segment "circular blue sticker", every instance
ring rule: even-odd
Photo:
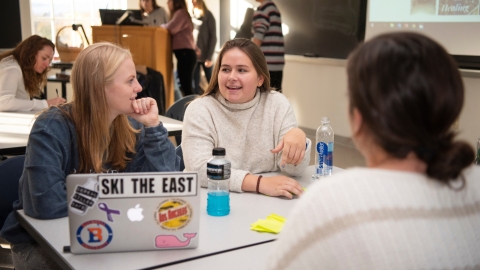
[[[103,221],[96,220],[92,220],[86,222],[79,226],[76,233],[77,241],[84,247],[88,249],[96,250],[101,249],[107,246],[111,242],[113,237],[113,233],[111,227]]]

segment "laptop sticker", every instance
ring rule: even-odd
[[[113,222],[113,219],[112,214],[120,215],[120,211],[119,210],[111,209],[108,207],[106,203],[102,202],[98,204],[98,208],[103,211],[106,212],[107,218],[110,222]]]
[[[88,210],[90,208],[94,205],[98,197],[98,184],[95,178],[89,178],[86,183],[82,185],[78,185],[75,187],[75,191],[72,195],[72,199],[70,204],[70,208],[72,212],[80,215],[84,215]]]
[[[155,219],[160,226],[165,229],[170,230],[176,230],[180,229],[184,227],[188,224],[192,217],[192,208],[190,204],[183,200],[176,198],[172,198],[164,201],[158,206],[155,212]]]
[[[163,248],[182,247],[186,247],[190,244],[190,240],[196,237],[197,233],[184,233],[183,236],[187,239],[183,242],[174,235],[158,235],[155,240],[155,246],[158,248]]]
[[[95,220],[91,220],[86,222],[79,226],[77,230],[76,237],[79,244],[88,249],[95,250],[102,249],[108,245],[112,241],[113,237],[113,232],[110,226],[103,221]]]
[[[144,217],[142,213],[143,212],[143,208],[140,207],[140,204],[138,204],[134,207],[136,208],[130,208],[127,212],[127,216],[129,220],[133,222],[138,221],[142,221]]]

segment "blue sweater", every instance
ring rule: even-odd
[[[19,199],[13,205],[15,210],[24,209],[25,214],[38,219],[51,219],[64,217],[68,215],[65,179],[68,174],[74,173],[78,170],[79,158],[77,138],[73,122],[58,109],[54,107],[38,117],[33,126],[30,134],[26,150],[24,170],[19,183]],[[136,153],[123,172],[144,172],[179,171],[180,158],[176,156],[174,147],[168,138],[168,133],[162,124],[155,127],[146,128],[140,123],[130,118],[131,125],[136,129],[142,129],[137,135]],[[1,232],[1,236],[12,244],[36,242],[18,222],[13,211],[7,218]]]

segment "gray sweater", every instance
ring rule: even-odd
[[[195,24],[195,28],[199,31],[198,33],[196,45],[201,51],[201,55],[198,59],[199,62],[204,62],[207,60],[212,60],[213,55],[215,48],[217,40],[216,31],[216,23],[215,19],[213,15],[209,10],[205,10],[205,13],[203,17],[199,19],[199,25]]]
[[[184,126],[182,134],[182,147],[185,166],[185,171],[193,171],[198,172],[200,182],[203,187],[207,187],[206,163],[212,156],[212,149],[216,147],[224,147],[226,151],[226,158],[231,161],[230,191],[242,192],[241,188],[244,177],[250,173],[255,174],[276,171],[280,168],[285,173],[292,176],[301,175],[309,164],[311,143],[307,137],[307,147],[304,160],[297,166],[287,164],[284,168],[279,167],[282,151],[276,155],[270,152],[290,129],[298,126],[292,108],[284,95],[275,91],[262,93],[258,92],[252,101],[241,104],[231,104],[220,95],[216,98],[212,96],[203,97],[195,100],[187,107],[184,119]]]

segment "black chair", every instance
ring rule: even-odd
[[[168,108],[165,114],[165,116],[181,121],[183,121],[184,115],[189,102],[192,101],[200,95],[190,95],[182,98],[176,101],[173,105]],[[181,136],[175,136],[176,141],[177,145],[181,145]]]
[[[163,75],[159,72],[146,66],[146,74],[137,71],[137,79],[142,87],[142,92],[137,94],[137,99],[145,97],[151,97],[155,99],[157,103],[158,109],[160,115],[164,115],[165,111],[165,88],[164,84]]]
[[[2,228],[5,221],[9,213],[13,211],[13,202],[17,200],[18,196],[19,180],[23,172],[25,157],[24,155],[9,158],[4,161],[0,162],[0,225],[0,229]]]
[[[180,159],[180,171],[183,171],[185,168],[183,157],[183,153],[181,145],[178,145],[175,150],[177,156],[180,157],[181,161]]]

